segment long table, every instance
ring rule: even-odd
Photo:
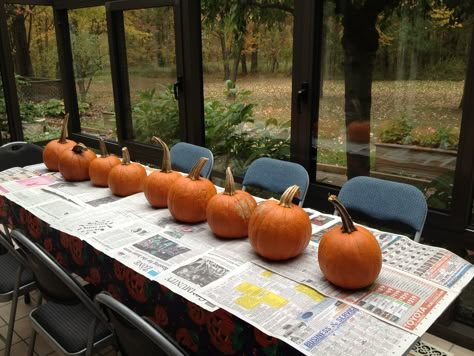
[[[215,238],[206,223],[190,225],[175,222],[166,209],[153,209],[147,203],[142,192],[126,198],[113,197],[108,188],[95,188],[89,182],[75,183],[64,182],[59,174],[48,174],[40,165],[24,169],[16,169],[0,172],[0,220],[12,226],[24,228],[32,239],[40,243],[66,268],[103,290],[107,291],[140,314],[151,318],[191,353],[200,354],[280,355],[301,354],[401,355],[405,353],[459,294],[474,275],[474,266],[446,250],[417,243],[404,236],[373,230],[383,251],[383,267],[380,276],[372,286],[360,291],[346,291],[335,287],[324,279],[317,262],[318,242],[324,232],[339,222],[339,218],[306,208],[313,225],[312,241],[302,255],[289,261],[278,263],[267,261],[256,255],[246,239],[224,240]]]

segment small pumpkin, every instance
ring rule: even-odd
[[[171,165],[170,152],[167,145],[160,138],[154,137],[151,139],[162,146],[163,152],[163,157],[161,169],[153,172],[146,177],[144,184],[144,195],[152,207],[161,208],[167,207],[167,199],[170,186],[178,179],[182,177],[181,174],[171,169]]]
[[[61,153],[66,150],[70,150],[77,144],[74,140],[69,140],[66,138],[67,134],[67,130],[68,124],[69,114],[66,114],[63,120],[61,132],[60,136],[58,140],[51,140],[44,148],[42,156],[43,157],[43,161],[47,168],[52,171],[59,171],[59,158]]]
[[[83,181],[89,179],[89,167],[91,162],[97,157],[95,153],[91,150],[87,148],[84,144],[78,143],[70,150],[63,151],[60,155],[58,167],[60,172],[66,181]]]
[[[102,187],[108,187],[108,175],[111,169],[115,166],[120,164],[121,162],[117,156],[108,154],[103,137],[99,137],[99,145],[101,156],[94,159],[91,163],[89,167],[89,175],[91,180],[94,185]]]
[[[280,201],[272,200],[268,200],[261,203],[255,208],[250,219],[249,224],[248,236],[251,244],[256,253],[271,260],[286,260],[298,256],[308,245],[310,240],[312,229],[310,220],[308,214],[300,207],[292,203],[292,200],[299,191],[298,185],[292,185],[282,195]]]
[[[206,210],[208,202],[213,196],[217,194],[216,188],[212,182],[206,178],[200,177],[200,173],[209,158],[201,157],[193,167],[187,176],[183,176],[176,180],[170,187],[168,194],[168,208],[171,214],[176,220],[187,223],[194,223],[201,222],[206,220]]]
[[[114,194],[118,196],[128,196],[143,191],[143,183],[147,175],[144,167],[140,164],[131,162],[129,152],[127,148],[123,146],[122,151],[122,163],[113,167],[110,171],[108,177],[108,185],[112,192]]]
[[[340,287],[348,289],[357,289],[366,287],[372,284],[377,278],[381,270],[382,262],[382,255],[380,247],[374,236],[365,228],[354,224],[349,214],[341,202],[334,195],[330,195],[328,199],[336,208],[342,220],[342,224],[334,227],[324,234],[319,244],[318,253],[318,260],[320,268],[326,278],[334,284]]]
[[[236,190],[233,176],[230,167],[226,168],[225,191],[216,195],[211,198],[207,206],[206,214],[208,223],[211,229],[217,236],[225,238],[237,238],[246,237],[248,233],[248,224],[253,211],[257,205],[255,199],[247,192],[240,190]]]

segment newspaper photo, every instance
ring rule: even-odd
[[[416,340],[416,336],[381,321],[343,302],[327,297],[304,285],[291,281],[286,278],[248,262],[230,273],[227,277],[215,281],[202,288],[201,293],[215,304],[253,325],[268,335],[276,337],[286,342],[302,353],[309,355],[403,355]]]

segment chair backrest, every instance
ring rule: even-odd
[[[362,176],[357,176],[347,181],[342,187],[339,193],[338,198],[348,211],[349,213],[354,212],[362,214],[379,222],[401,223],[415,231],[415,241],[419,241],[421,237],[421,233],[425,222],[428,209],[425,196],[418,188],[408,184],[396,182],[370,177]]]
[[[250,186],[257,187],[270,192],[281,194],[289,187],[293,185],[298,185],[300,188],[299,205],[302,206],[309,186],[309,176],[305,168],[299,164],[292,162],[263,157],[264,158],[259,158],[252,162],[245,173],[243,181],[243,190]]]
[[[185,355],[187,354],[181,347],[156,325],[152,325],[147,319],[142,318],[126,306],[115,299],[105,291],[96,295],[95,300],[102,308],[109,318],[115,332],[117,341],[121,355],[127,356],[140,355],[144,356],[165,355]]]
[[[201,172],[201,177],[209,178],[212,172],[213,167],[214,163],[214,157],[212,151],[204,147],[191,144],[184,142],[180,142],[171,147],[170,153],[172,168],[174,170],[186,173],[190,172],[192,168],[199,159],[199,158],[204,157],[208,158],[208,160],[203,168]]]
[[[30,143],[20,141],[8,143],[0,147],[0,171],[10,168],[15,167],[21,167],[32,164],[41,163],[43,160],[42,156],[43,148],[37,145]]]
[[[52,256],[40,246],[29,239],[24,233],[15,228],[10,235],[22,251],[26,258],[28,267],[32,270],[38,287],[42,293],[46,300],[51,300],[63,304],[76,304],[81,303],[97,318],[107,324],[105,317],[100,310],[74,278],[57,263]]]

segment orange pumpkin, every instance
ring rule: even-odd
[[[183,176],[176,180],[171,186],[168,193],[168,208],[171,214],[176,220],[187,223],[194,223],[201,222],[206,220],[206,210],[209,200],[218,193],[213,183],[209,180],[200,176],[200,173],[209,158],[201,157],[191,170],[188,176]]]
[[[248,193],[241,190],[235,190],[235,185],[233,176],[230,167],[226,168],[225,191],[216,195],[211,198],[207,206],[207,221],[211,229],[217,236],[225,238],[237,238],[246,237],[248,233],[248,224],[253,211],[257,205],[255,199]]]
[[[115,166],[121,163],[120,159],[114,155],[109,155],[106,148],[105,143],[102,137],[99,137],[99,144],[101,156],[91,162],[89,169],[90,178],[93,184],[97,186],[104,187],[108,187],[108,176],[111,169]]]
[[[268,200],[259,204],[253,212],[249,222],[248,236],[251,244],[256,253],[271,260],[286,260],[298,256],[308,245],[310,240],[312,229],[310,220],[308,214],[300,207],[292,203],[292,200],[299,191],[299,186],[293,185],[286,190],[282,195],[280,201]]]
[[[342,224],[333,228],[324,234],[319,244],[318,253],[318,260],[320,268],[326,278],[334,284],[340,287],[348,289],[357,289],[366,287],[372,284],[377,278],[380,272],[382,264],[382,255],[380,247],[376,239],[368,230],[361,226],[354,225],[350,216],[345,208],[334,195],[330,195],[328,199],[337,209],[342,219]]]
[[[144,167],[137,163],[131,163],[130,156],[128,149],[125,147],[121,149],[123,158],[121,164],[115,166],[110,170],[108,178],[108,185],[112,192],[114,194],[118,196],[128,196],[143,191],[143,182],[147,175]]]
[[[50,141],[44,148],[43,153],[43,161],[47,168],[52,171],[59,171],[59,158],[61,153],[66,150],[70,150],[77,144],[75,141],[66,139],[69,114],[66,114],[63,120],[61,132],[59,139]]]
[[[58,167],[60,172],[66,181],[83,181],[89,179],[89,168],[91,161],[97,157],[95,153],[91,150],[87,148],[84,144],[78,143],[70,150],[63,151],[60,155]]]
[[[152,140],[161,145],[163,152],[163,158],[161,170],[154,171],[146,177],[144,184],[144,193],[151,206],[158,208],[162,208],[167,207],[167,199],[170,186],[178,179],[183,176],[179,173],[171,170],[171,164],[170,153],[167,145],[160,139],[153,136]]]

